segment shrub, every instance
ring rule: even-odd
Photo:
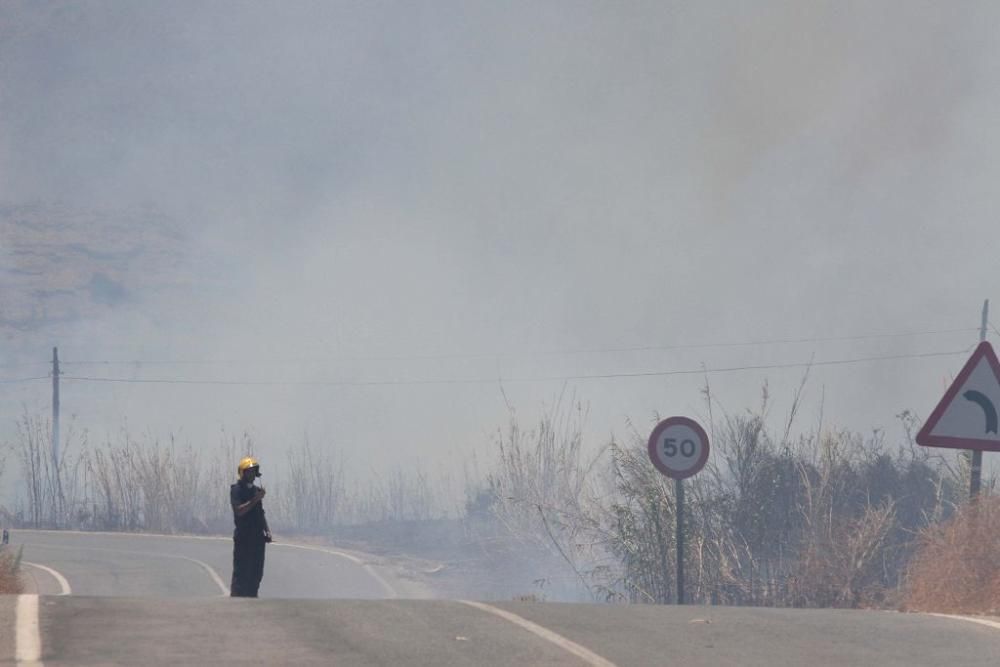
[[[921,532],[918,551],[911,564],[904,606],[906,610],[954,613],[971,613],[994,614],[1000,613],[1000,498],[980,498],[978,502],[965,505],[948,520],[927,527]]]
[[[22,593],[24,589],[20,574],[20,551],[14,555],[9,548],[4,548],[0,553],[0,594],[17,594]]]

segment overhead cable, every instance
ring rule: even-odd
[[[61,361],[62,366],[108,366],[112,365],[139,366],[175,365],[182,366],[247,364],[297,364],[321,361],[407,361],[472,358],[521,357],[677,350],[763,346],[772,345],[867,340],[934,335],[979,331],[974,327],[948,329],[805,338],[785,338],[743,341],[677,344],[545,350],[530,352],[481,352],[416,355],[401,355],[340,357],[329,359],[312,357],[277,359],[213,359],[191,360],[97,360]]]
[[[5,379],[0,379],[0,384],[10,384],[30,382],[40,380],[47,380],[52,376],[38,376],[36,377],[19,378]]]
[[[760,370],[803,368],[896,360],[964,355],[968,353],[968,349],[953,351],[887,355],[820,361],[814,361],[708,368],[570,375],[556,376],[472,378],[443,378],[388,380],[274,380],[255,381],[249,380],[103,377],[66,375],[61,376],[63,380],[85,382],[135,384],[218,385],[227,386],[357,386],[460,385],[477,384],[545,382],[650,377],[662,377],[680,375],[695,375]]]

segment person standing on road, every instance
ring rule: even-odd
[[[266,492],[263,487],[254,486],[255,479],[261,475],[258,461],[252,457],[245,457],[239,462],[238,469],[239,480],[231,486],[230,497],[235,523],[234,536],[233,567],[231,585],[231,597],[257,597],[260,583],[263,575],[265,552],[265,545],[273,540],[266,520],[262,502]]]

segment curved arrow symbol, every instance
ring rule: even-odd
[[[979,405],[982,409],[984,413],[986,421],[986,426],[985,433],[998,433],[998,418],[997,409],[989,398],[980,392],[974,390],[970,390],[963,393],[963,398]]]

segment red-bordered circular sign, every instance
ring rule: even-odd
[[[709,455],[709,439],[704,429],[695,421],[687,417],[675,416],[663,420],[653,429],[648,442],[648,453],[653,464],[662,474],[674,479],[684,479],[694,475],[704,467]]]

